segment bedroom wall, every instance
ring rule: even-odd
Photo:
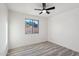
[[[48,24],[48,41],[55,43],[68,48],[79,52],[79,8],[77,8],[72,10],[56,15],[53,17],[53,16],[49,19]]]
[[[15,48],[18,47],[27,45],[41,42],[47,41],[47,37],[48,39],[47,34],[47,30],[48,32],[47,28],[48,22],[47,24],[47,19],[45,18],[33,16],[21,13],[9,10],[9,49]],[[25,21],[24,23],[25,18],[30,18],[34,19],[39,20],[39,34],[25,34]]]
[[[8,46],[8,10],[6,5],[4,4],[0,4],[0,56],[3,56],[7,54]]]

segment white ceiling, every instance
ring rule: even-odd
[[[40,3],[9,3],[7,4],[9,9],[15,11],[28,14],[38,16],[47,17],[57,14],[68,11],[69,10],[71,10],[75,8],[79,8],[79,3],[47,3],[47,8],[54,6],[55,6],[56,9],[54,10],[49,11],[50,13],[51,14],[46,14],[46,13],[39,15],[40,11],[34,10],[35,8],[40,9],[42,8],[42,4]]]

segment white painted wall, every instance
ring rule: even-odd
[[[48,22],[47,24],[47,19],[39,17],[27,15],[28,14],[24,14],[12,11],[9,10],[9,49],[10,49],[22,46],[36,43],[47,41],[47,30],[48,32],[47,28]],[[25,18],[30,18],[34,19],[39,20],[39,34],[25,34],[25,21],[24,23]]]
[[[8,46],[8,10],[5,4],[0,4],[0,56],[6,55]]]
[[[55,15],[53,18],[52,16],[48,22],[48,41],[55,43],[68,48],[79,52],[79,8],[77,8],[63,13],[61,14]]]

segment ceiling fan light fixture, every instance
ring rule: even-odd
[[[44,13],[46,13],[46,10],[41,11]]]
[[[46,8],[46,3],[42,3],[42,9],[34,9],[42,12],[38,13],[40,14],[45,13],[50,14],[49,10],[51,10],[55,9],[55,6],[48,8]]]

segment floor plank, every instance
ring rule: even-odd
[[[20,47],[13,49],[11,49],[9,50],[7,55],[10,56],[79,56],[79,53],[66,48],[58,45],[54,43],[51,43],[46,41],[46,42],[39,43],[31,45]]]

